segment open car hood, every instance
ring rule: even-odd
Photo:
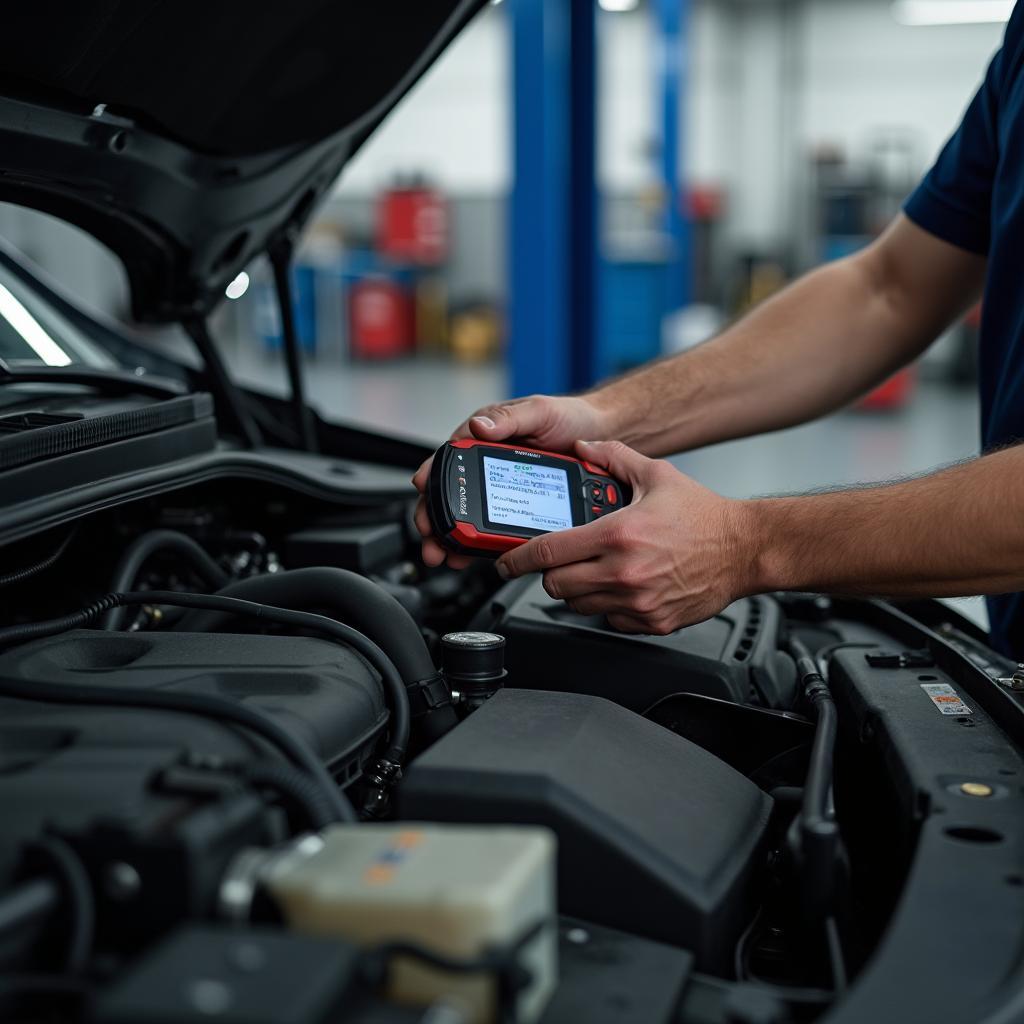
[[[142,321],[177,321],[204,315],[219,301],[228,282],[256,255],[290,243],[352,155],[485,0],[419,0],[411,4],[301,0],[262,6],[235,0],[87,0],[71,6],[42,1],[5,10],[3,74],[0,78],[0,200],[40,209],[81,227],[113,250],[127,267],[134,317]]]

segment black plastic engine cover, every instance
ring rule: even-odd
[[[416,820],[536,824],[552,828],[558,836],[559,911],[693,950],[702,968],[724,965],[748,913],[746,890],[772,807],[770,798],[740,774],[698,746],[607,700],[587,695],[507,689],[500,692],[415,761],[398,791],[400,816]]]
[[[748,598],[732,604],[713,618],[664,636],[622,634],[610,628],[603,616],[583,616],[546,594],[540,576],[510,583],[493,598],[487,615],[478,617],[474,625],[507,637],[506,666],[515,687],[581,692],[605,697],[641,713],[669,694],[687,692],[738,702],[782,708],[791,707],[796,675],[791,658],[779,651],[780,609],[771,597]]]
[[[357,654],[337,644],[314,638],[211,633],[120,633],[80,630],[18,647],[0,658],[0,678],[111,687],[161,688],[233,698],[266,712],[315,751],[342,783],[352,777],[365,751],[386,724],[388,714],[378,677]],[[253,740],[214,722],[163,711],[73,709],[18,701],[3,701],[3,726],[43,720],[50,729],[61,716],[89,744],[102,742],[105,726],[113,743],[120,742],[127,715],[134,739],[149,738],[153,746],[167,746],[170,737],[178,733],[181,743],[226,756],[236,749],[253,751]]]
[[[255,793],[204,792],[168,783],[166,772],[180,765],[186,752],[240,764],[281,757],[266,742],[241,728],[191,713],[110,706],[72,706],[0,697],[0,893],[20,870],[30,844],[49,831],[71,842],[104,893],[109,864],[125,859],[141,877],[132,900],[107,899],[97,909],[98,941],[122,948],[147,941],[182,918],[207,914],[225,861],[244,846],[259,845],[271,838],[262,800]],[[343,782],[358,774],[388,718],[377,676],[355,653],[338,645],[313,638],[219,634],[158,633],[124,634],[82,630],[18,647],[0,657],[0,679],[199,692],[233,698],[259,708],[315,750]],[[0,942],[0,970],[25,952],[17,935],[12,949]]]
[[[145,955],[101,995],[90,1018],[93,1024],[201,1024],[212,1019],[227,1024],[321,1024],[326,1020],[349,1020],[339,1009],[357,973],[358,950],[338,940],[298,935],[265,927],[229,928],[206,925],[185,925]],[[213,989],[213,1006],[203,994]]]

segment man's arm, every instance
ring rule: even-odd
[[[618,442],[577,445],[578,454],[631,484],[635,495],[632,505],[579,528],[543,535],[503,555],[496,565],[507,579],[540,570],[548,594],[566,601],[582,615],[605,614],[613,626],[628,632],[664,633],[707,618],[742,596],[776,590],[810,590],[890,596],[934,596],[1008,592],[1024,588],[1024,445],[1008,449],[916,479],[893,484],[792,497],[745,500],[726,499],[706,489],[663,461],[649,459]]]
[[[1016,446],[921,477],[885,486],[844,490],[796,497],[761,499],[743,503],[751,532],[752,591],[784,589],[895,596],[951,596],[1006,593],[1024,588],[1024,447]]]
[[[856,398],[918,355],[953,320],[977,298],[983,281],[986,259],[935,238],[901,215],[877,241],[860,253],[814,271],[762,305],[719,336],[693,350],[656,363],[581,396],[538,396],[486,406],[457,426],[451,437],[472,436],[495,443],[511,438],[544,450],[569,451],[578,439],[621,439],[645,454],[658,456],[795,424],[820,416]],[[424,539],[423,558],[428,565],[439,565],[447,557],[432,535],[424,503],[419,502],[415,522]],[[431,462],[427,459],[412,479],[422,494]],[[462,556],[447,556],[452,565],[468,564]]]
[[[602,437],[618,438],[648,455],[664,455],[806,422],[851,402],[917,356],[980,295],[986,260],[934,237],[900,215],[880,238],[862,252],[814,271],[773,297],[715,339],[691,351],[657,363],[586,395],[609,418],[609,432]]]

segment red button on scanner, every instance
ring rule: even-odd
[[[596,516],[601,514],[604,510],[600,507],[595,505],[591,509],[592,513]]]
[[[613,505],[617,505],[619,500],[616,487],[612,484],[608,484],[605,490],[606,499],[608,504]]]

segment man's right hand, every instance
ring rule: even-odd
[[[577,440],[606,440],[611,438],[613,429],[609,413],[598,405],[593,396],[561,397],[537,395],[526,398],[492,404],[479,409],[459,425],[449,439],[473,437],[483,441],[500,442],[513,438],[525,445],[554,452],[571,452]],[[432,458],[428,458],[419,468],[412,480],[421,495],[415,514],[416,526],[423,537],[422,556],[427,566],[438,566],[446,560],[453,568],[463,568],[472,562],[470,557],[446,552],[433,536],[423,496],[427,484]]]

